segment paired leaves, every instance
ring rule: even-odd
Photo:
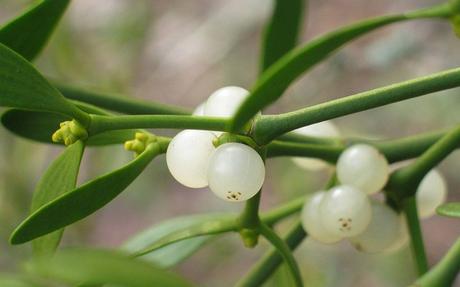
[[[183,216],[167,220],[157,225],[155,225],[138,234],[126,242],[122,247],[123,250],[129,253],[135,253],[148,247],[176,232],[185,230],[189,228],[220,217],[220,214],[197,214],[199,215]],[[204,235],[177,242],[156,250],[145,255],[141,258],[160,266],[165,267],[170,267],[175,265],[192,254],[213,237],[210,235]]]
[[[440,215],[451,217],[455,217],[459,218],[460,216],[460,202],[449,202],[451,203],[447,203],[440,206],[436,209],[436,212]]]
[[[12,107],[21,109],[59,113],[73,118],[86,125],[90,117],[67,100],[53,87],[46,80],[32,65],[14,51],[1,44],[0,45],[0,106],[7,107]]]
[[[82,156],[84,151],[84,144],[81,140],[67,147],[61,155],[55,160],[52,163],[40,180],[36,187],[32,201],[31,212],[34,212],[47,203],[50,202],[61,195],[74,189],[75,188]],[[63,233],[62,229],[37,239],[33,241],[33,248],[35,253],[40,255],[53,253],[57,248]]]
[[[36,258],[27,265],[27,269],[30,273],[57,280],[72,284],[77,284],[81,283],[88,284],[112,284],[130,287],[160,286],[165,287],[183,287],[192,285],[176,275],[143,261],[127,257],[126,255],[110,251],[77,249],[69,249],[57,253],[52,257],[44,257]]]
[[[135,159],[123,167],[93,180],[72,191],[65,194],[46,204],[33,213],[21,223],[13,233],[10,240],[12,244],[20,244],[57,230],[71,224],[88,216],[104,206],[112,200],[124,190],[138,176],[157,154],[161,153],[159,144],[153,143],[147,146],[146,150]]]
[[[44,0],[21,15],[12,20],[0,29],[0,43],[4,44],[23,56],[25,58],[32,61],[43,48],[69,3],[69,0]]]
[[[275,0],[273,13],[265,29],[262,51],[263,50],[261,61],[261,70],[264,71],[290,50],[296,46],[303,21],[304,5],[305,0]]]

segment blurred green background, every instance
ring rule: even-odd
[[[46,49],[36,62],[40,72],[65,83],[193,108],[222,86],[235,85],[250,88],[257,75],[261,34],[264,23],[270,14],[272,1],[260,0],[168,0],[103,0],[74,0]],[[447,23],[423,20],[394,25],[360,38],[320,65],[290,88],[286,95],[265,113],[283,112],[381,86],[460,66],[460,39],[456,38]],[[107,207],[66,230],[64,245],[117,246],[136,232],[170,217],[202,212],[239,210],[241,205],[224,203],[207,190],[193,190],[182,187],[168,173],[163,156],[156,159],[134,184]],[[0,128],[0,271],[15,270],[19,262],[31,254],[29,246],[9,246],[7,241],[11,231],[27,214],[35,183],[53,158],[59,153],[59,149],[17,138]],[[295,253],[309,286],[406,286],[415,277],[409,250],[383,255],[370,255],[357,252],[347,243],[332,246],[322,246],[307,239]],[[334,120],[344,135],[374,138],[393,138],[451,126],[460,123],[460,89],[455,89]],[[264,240],[255,250],[244,249],[237,235],[220,236],[174,269],[201,286],[231,286],[269,246]],[[442,1],[312,0],[309,5],[307,21],[303,27],[302,42],[342,25],[368,17],[429,6]],[[262,200],[264,210],[302,194],[317,191],[327,178],[327,172],[308,173],[298,168],[287,158],[268,160],[268,174]],[[435,216],[422,222],[430,264],[437,262],[460,233],[458,220]],[[87,149],[79,181],[82,182],[115,168],[130,160],[132,155],[119,146]],[[448,158],[440,168],[449,182],[449,200],[460,200],[459,152]],[[0,21],[5,22],[33,2],[23,0],[0,0]],[[266,286],[286,286],[287,272],[282,268]],[[281,232],[291,225],[288,221],[278,228]],[[158,133],[173,135],[172,130]]]

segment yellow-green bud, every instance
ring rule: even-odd
[[[60,127],[52,136],[52,142],[63,143],[68,146],[74,143],[79,140],[85,140],[88,136],[86,129],[82,125],[73,119],[72,121],[66,121],[60,123]]]
[[[132,151],[136,153],[136,156],[140,154],[146,149],[147,145],[153,142],[156,142],[157,140],[155,136],[147,134],[147,133],[140,132],[136,132],[133,140],[126,141],[124,144],[124,148],[129,151]]]

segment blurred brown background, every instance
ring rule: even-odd
[[[227,85],[237,85],[249,88],[257,77],[261,32],[263,25],[270,13],[272,1],[256,0],[169,0],[106,0],[102,1],[74,0],[46,49],[35,64],[44,74],[67,83],[193,108],[204,100],[217,88]],[[460,39],[456,38],[448,24],[438,21],[422,20],[393,25],[361,38],[341,50],[295,84],[267,113],[283,112],[396,82],[460,66]],[[207,190],[192,190],[182,187],[172,179],[166,168],[164,157],[160,157],[118,198],[107,207],[66,230],[65,245],[117,246],[136,232],[170,217],[201,212],[239,210],[241,206],[220,201]],[[59,149],[19,139],[0,128],[0,271],[14,270],[18,262],[30,255],[29,246],[9,246],[7,240],[11,231],[27,214],[34,185],[51,160],[57,155]],[[389,255],[371,255],[359,253],[345,243],[332,247],[323,247],[308,240],[295,252],[309,286],[406,286],[415,277],[409,250]],[[393,138],[455,125],[460,122],[460,89],[455,89],[334,120],[344,135],[377,138]],[[268,247],[264,241],[254,250],[244,249],[237,235],[225,235],[214,241],[174,269],[202,286],[231,286]],[[343,25],[368,17],[429,6],[442,1],[312,0],[309,5],[307,21],[303,27],[302,42]],[[299,195],[317,190],[328,176],[323,173],[308,173],[294,166],[289,159],[280,158],[268,161],[268,173],[262,206],[266,209]],[[422,222],[430,263],[437,262],[460,233],[460,221],[436,216]],[[85,155],[80,183],[115,168],[130,160],[132,155],[125,152],[121,146],[88,149]],[[454,153],[440,167],[449,184],[449,200],[460,200],[459,153]],[[18,13],[32,1],[0,0],[0,21],[3,22]],[[281,270],[267,286],[278,286],[286,272]],[[288,222],[279,227],[281,231],[290,226]]]

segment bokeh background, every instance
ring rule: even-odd
[[[192,109],[204,100],[215,90],[228,84],[250,88],[257,76],[261,34],[265,22],[271,11],[272,1],[262,0],[135,0],[74,0],[44,52],[35,63],[41,72],[62,82],[138,98],[185,106]],[[365,90],[460,66],[460,39],[456,38],[446,22],[422,20],[393,25],[367,35],[348,45],[293,85],[282,99],[265,112],[278,113],[353,94]],[[238,211],[242,205],[221,202],[208,190],[191,190],[183,187],[171,178],[162,155],[120,196],[109,205],[90,217],[67,229],[64,240],[64,245],[118,246],[136,232],[174,216],[217,211]],[[27,215],[34,186],[48,164],[59,153],[60,149],[16,138],[0,127],[0,271],[14,270],[32,252],[28,246],[9,246],[7,242],[10,232]],[[295,253],[309,286],[407,286],[415,277],[410,251],[406,248],[393,254],[373,255],[359,253],[346,243],[324,247],[307,239]],[[460,89],[434,94],[334,120],[344,135],[374,138],[394,138],[451,126],[460,123]],[[220,236],[174,269],[201,286],[232,286],[263,253],[269,245],[263,240],[257,248],[250,250],[244,248],[236,234]],[[307,11],[308,17],[302,29],[302,42],[343,25],[368,17],[429,6],[442,1],[398,0],[387,1],[367,0],[311,0]],[[324,184],[328,172],[306,172],[294,166],[287,157],[268,160],[268,174],[262,201],[264,210],[302,194],[314,192]],[[459,220],[435,216],[422,222],[430,264],[436,263],[460,234]],[[86,149],[79,183],[118,167],[133,157],[120,146]],[[460,200],[459,153],[454,153],[440,167],[448,182],[450,200]],[[14,16],[32,2],[23,0],[0,0],[0,23]],[[281,286],[288,274],[282,268],[266,286]],[[289,220],[279,227],[280,232],[286,230],[290,224]],[[172,135],[172,131],[159,132]]]

